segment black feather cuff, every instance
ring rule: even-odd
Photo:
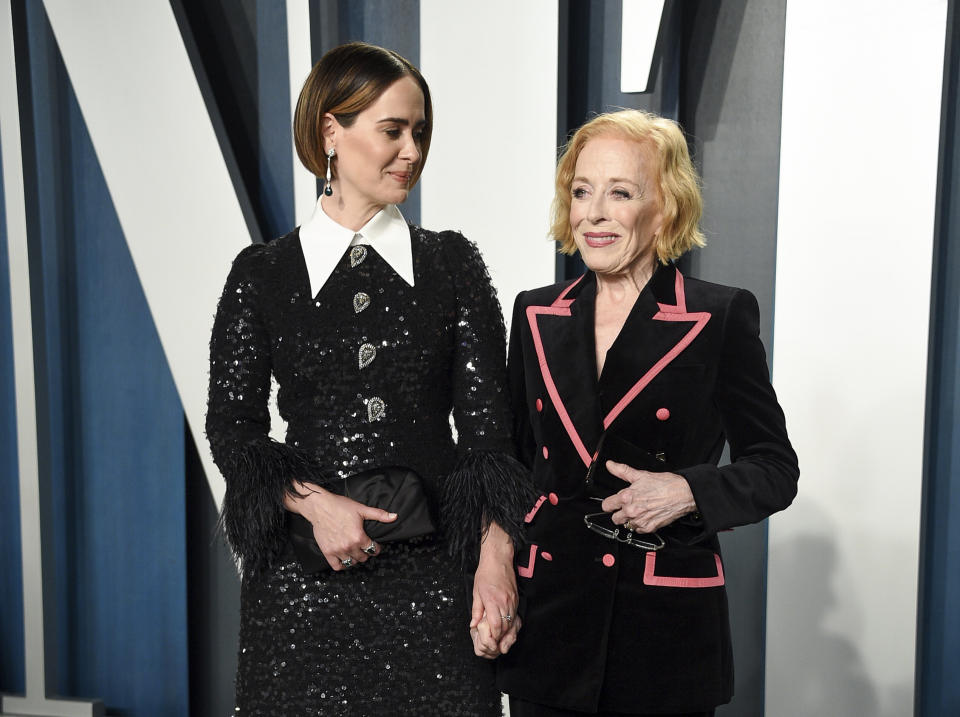
[[[442,519],[451,555],[460,557],[465,564],[475,565],[479,556],[480,543],[491,522],[495,522],[508,534],[516,549],[524,544],[524,517],[537,497],[527,468],[514,458],[504,453],[488,451],[471,451],[463,456],[445,482],[441,506]]]
[[[241,562],[244,574],[251,574],[268,568],[278,559],[287,543],[284,501],[285,494],[297,495],[293,482],[300,481],[323,485],[329,483],[337,477],[331,472],[320,469],[305,450],[267,439],[253,442],[231,452],[220,467],[226,479],[227,488],[218,524],[219,529],[226,537],[235,558]]]

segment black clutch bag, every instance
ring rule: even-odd
[[[366,533],[371,539],[381,543],[408,539],[433,533],[435,529],[420,476],[409,468],[390,466],[367,470],[347,477],[339,484],[324,485],[326,489],[337,492],[358,502],[398,514],[397,519],[391,523],[365,519],[363,526]],[[313,527],[309,520],[296,513],[287,512],[287,532],[295,556],[300,563],[304,573],[313,573],[331,569],[330,565],[320,550],[313,535]]]

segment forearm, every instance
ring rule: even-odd
[[[514,555],[514,547],[513,542],[507,532],[496,522],[490,522],[481,540],[480,555],[480,562],[486,562],[491,561],[512,563]]]

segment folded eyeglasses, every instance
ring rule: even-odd
[[[659,550],[665,546],[665,540],[655,532],[647,534],[637,533],[626,527],[613,524],[612,519],[612,514],[604,512],[584,514],[584,522],[588,529],[606,538],[620,542],[642,550],[655,551]],[[604,526],[601,521],[608,522],[611,527]]]

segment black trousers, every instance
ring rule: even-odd
[[[645,713],[620,713],[606,712],[588,713],[555,708],[515,698],[509,697],[510,717],[713,717],[714,710],[701,712],[664,714],[652,715]]]

